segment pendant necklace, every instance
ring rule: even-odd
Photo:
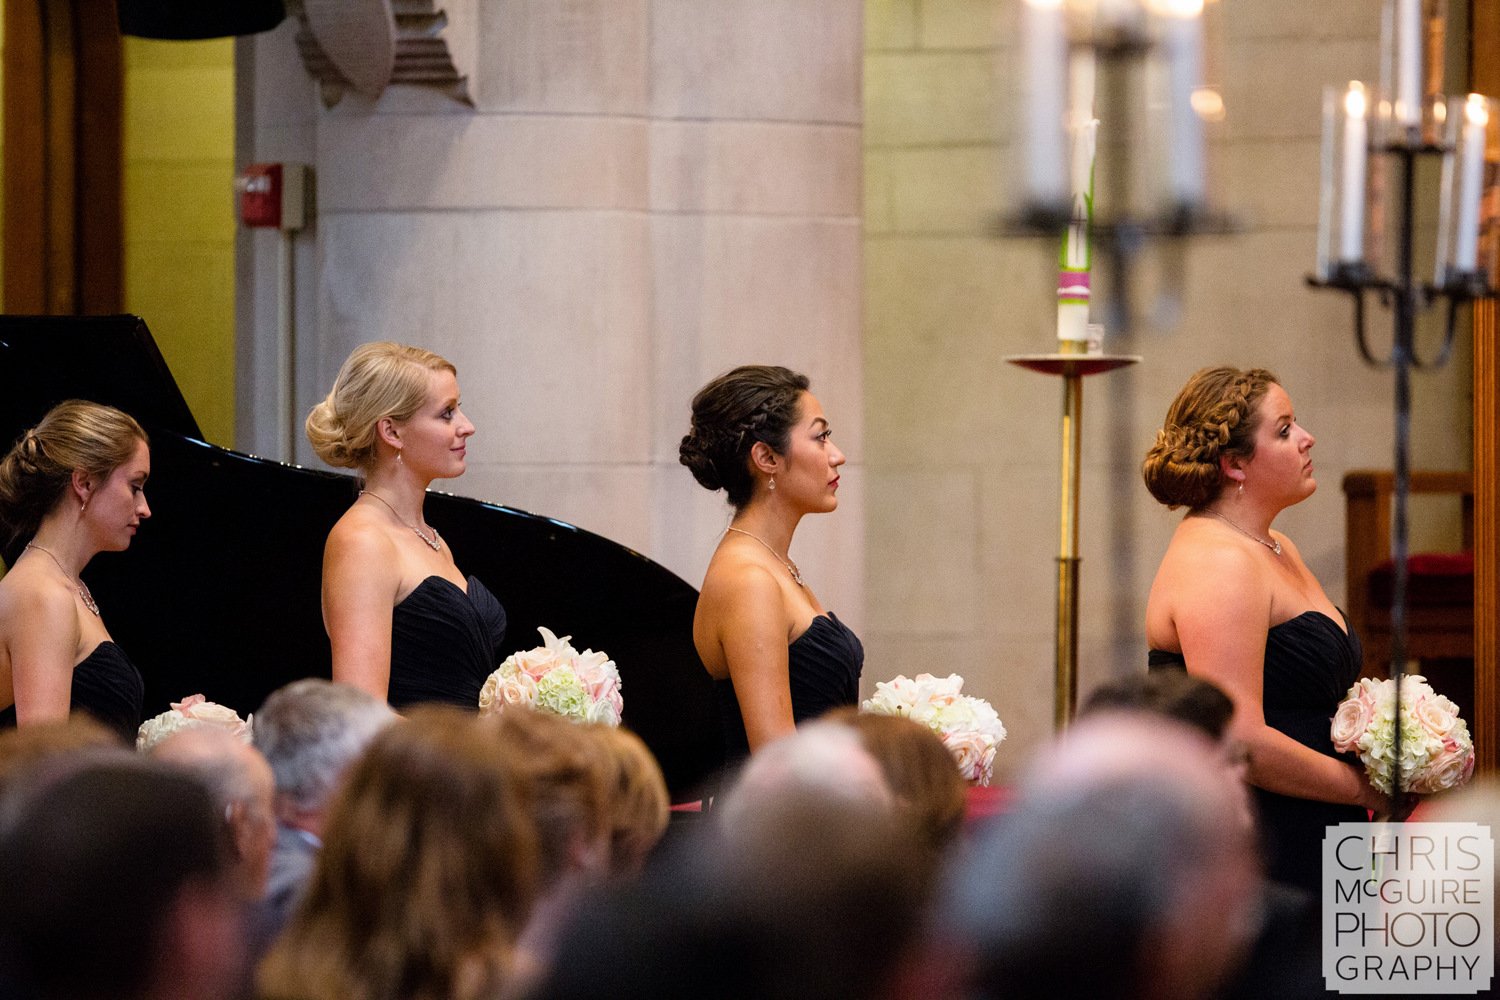
[[[79,576],[76,580],[76,591],[87,609],[96,617],[100,616],[100,611],[87,586]],[[70,580],[74,579],[55,554],[47,549],[30,541],[22,551],[34,549],[47,555]]]
[[[441,551],[441,541],[436,528],[430,528],[432,534],[430,538],[417,526],[404,520],[391,503],[372,491],[365,489],[360,489],[359,496],[368,495],[380,502],[390,510],[400,523],[412,531],[426,544],[435,551]]]
[[[1216,510],[1208,509],[1208,513],[1218,518],[1241,534],[1270,549],[1275,555],[1280,556],[1282,551],[1280,541],[1265,539],[1243,528]]]
[[[788,570],[794,582],[799,586],[803,586],[803,582],[797,566],[787,558],[782,556],[766,541],[753,533],[729,525],[726,531],[733,531],[750,537],[758,542],[773,554]]]

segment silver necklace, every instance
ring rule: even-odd
[[[778,559],[788,570],[794,582],[799,586],[804,586],[797,566],[787,558],[782,556],[766,541],[753,533],[729,525],[726,530],[746,535],[760,543]]]
[[[1283,551],[1279,541],[1264,539],[1243,528],[1216,510],[1208,509],[1208,513],[1218,518],[1243,535],[1266,547],[1279,557]]]
[[[389,501],[367,489],[363,489],[358,492],[360,496],[368,495],[385,505],[391,511],[398,521],[412,531],[426,544],[435,551],[441,551],[441,541],[436,528],[430,528],[432,533],[430,538],[416,525],[405,521]]]
[[[76,580],[76,591],[87,609],[96,617],[100,616],[100,611],[87,586],[79,576]],[[55,554],[49,550],[32,542],[28,542],[22,551],[34,549],[47,555],[70,580],[74,579]]]

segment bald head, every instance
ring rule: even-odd
[[[264,889],[269,860],[275,837],[274,814],[274,779],[270,766],[260,752],[244,740],[219,727],[201,726],[179,730],[150,749],[150,756],[192,774],[207,787],[228,825],[236,855],[239,886],[247,899],[259,899]]]

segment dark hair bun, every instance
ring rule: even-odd
[[[780,454],[786,451],[790,430],[798,418],[801,397],[810,384],[806,376],[778,366],[741,366],[713,380],[697,393],[692,402],[692,423],[679,448],[679,461],[691,470],[696,480],[709,491],[724,489],[735,508],[743,508],[753,495],[755,482],[749,466],[750,451],[756,442],[763,442]]]

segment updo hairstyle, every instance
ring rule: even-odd
[[[1203,507],[1217,498],[1224,481],[1219,458],[1228,455],[1247,459],[1253,455],[1258,407],[1270,385],[1280,383],[1272,372],[1257,368],[1244,371],[1227,366],[1202,369],[1192,376],[1171,404],[1167,417],[1143,463],[1142,474],[1151,495],[1172,510],[1182,505],[1194,510]]]
[[[0,462],[0,521],[8,531],[11,542],[33,535],[43,519],[65,495],[75,469],[101,481],[132,458],[138,443],[149,441],[139,422],[116,408],[74,398],[55,405],[34,428],[27,429]]]
[[[809,378],[781,366],[741,366],[709,382],[692,399],[691,431],[680,441],[679,458],[704,488],[715,491],[723,488],[735,509],[743,509],[752,496],[754,481],[749,462],[750,450],[758,440],[779,454],[786,452],[791,428],[798,420],[800,397],[810,386]]]
[[[364,470],[374,464],[377,422],[387,417],[399,422],[412,418],[427,399],[430,372],[445,371],[456,374],[456,369],[450,361],[426,349],[389,342],[372,342],[357,347],[344,362],[327,397],[313,408],[305,423],[305,432],[317,456],[331,466]]]

